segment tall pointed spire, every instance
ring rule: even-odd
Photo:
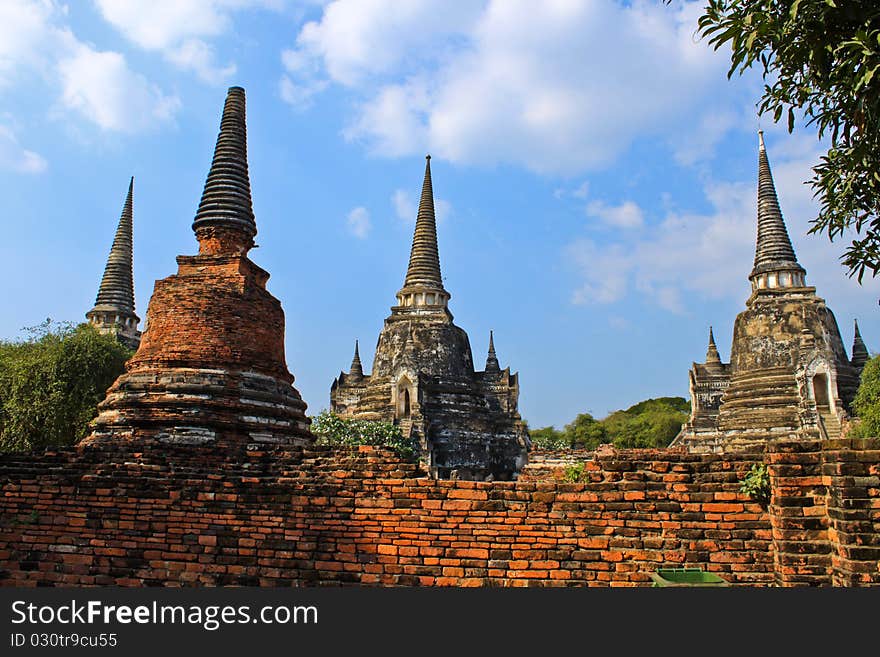
[[[500,366],[496,354],[494,345],[493,332],[494,331],[490,330],[489,346],[488,351],[488,355],[485,368],[485,372],[496,372],[500,371]]]
[[[206,254],[245,254],[253,245],[253,239],[257,232],[253,210],[247,160],[246,110],[245,92],[243,88],[235,86],[228,89],[212,163],[193,225],[193,229],[200,242],[200,252]]]
[[[412,244],[409,263],[403,288],[397,293],[398,306],[394,313],[431,313],[444,312],[448,317],[447,303],[451,296],[443,286],[440,267],[430,161],[432,156],[427,155],[424,178]]]
[[[90,323],[97,327],[100,332],[118,334],[124,342],[134,348],[138,346],[140,333],[136,330],[139,319],[135,313],[135,304],[133,284],[133,177],[132,177],[97,295],[95,305],[86,315]]]
[[[436,287],[442,289],[442,282],[437,241],[436,222],[434,204],[430,163],[431,156],[427,154],[425,172],[408,269],[404,285],[406,287],[417,286]]]
[[[759,131],[757,239],[754,266],[750,276],[756,287],[790,287],[804,284],[803,279],[805,271],[797,261],[786,227],[777,196],[763,137],[763,131]],[[775,275],[770,278],[760,276],[763,274]]]
[[[854,322],[855,328],[854,340],[852,348],[852,357],[851,362],[853,366],[861,370],[870,357],[868,351],[860,333],[859,327],[856,319]]]
[[[361,362],[359,354],[358,340],[356,340],[354,355],[349,372],[350,376],[360,378],[358,377],[363,377],[363,371]]]
[[[132,252],[133,248],[132,240],[133,222],[133,177],[132,177],[104,272],[95,303],[96,307],[109,306],[124,312],[134,313],[133,276],[132,272],[133,258]]]
[[[705,365],[721,365],[722,363],[715,341],[712,327],[710,325],[709,330],[709,340],[706,357]]]

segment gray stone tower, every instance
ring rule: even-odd
[[[514,479],[526,461],[529,439],[517,409],[519,387],[517,374],[499,366],[491,335],[486,371],[475,371],[468,337],[464,330],[455,325],[448,304],[451,296],[444,286],[441,277],[429,155],[427,161],[408,268],[403,286],[379,336],[371,373],[363,374],[357,344],[350,372],[341,372],[331,386],[331,410],[342,417],[393,422],[399,425],[404,435],[414,438],[420,446],[422,456],[434,476],[444,478],[481,479]]]
[[[87,320],[102,333],[115,335],[119,341],[128,347],[136,350],[140,344],[141,333],[138,329],[139,318],[135,313],[132,264],[133,242],[132,238],[133,222],[133,176],[132,178],[98,292],[95,305],[86,315]]]
[[[806,271],[797,261],[779,205],[762,133],[759,134],[757,238],[754,265],[749,277],[753,289],[744,311],[737,316],[734,326],[730,364],[721,363],[710,334],[710,350],[705,364],[694,364],[691,377],[692,415],[673,444],[685,444],[696,451],[724,451],[774,438],[834,438],[840,434],[841,421],[847,417],[867,352],[857,331],[852,361],[847,356],[834,315],[814,288],[806,285]]]

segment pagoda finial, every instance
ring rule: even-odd
[[[431,156],[427,154],[424,178],[416,222],[409,264],[404,286],[408,287],[417,286],[443,288],[439,260],[436,227],[436,223],[430,163]]]
[[[709,339],[706,357],[706,365],[721,365],[722,363],[720,356],[715,343],[712,325],[709,328]]]
[[[493,331],[490,330],[489,346],[488,351],[488,355],[485,368],[485,372],[496,372],[500,371],[500,366],[496,354],[494,343]]]
[[[86,315],[90,322],[100,330],[121,335],[124,342],[136,347],[139,340],[137,326],[139,319],[135,313],[135,303],[133,287],[133,177],[131,177],[125,201],[97,295],[95,305]]]
[[[359,353],[358,340],[356,339],[354,355],[351,365],[349,374],[353,377],[358,378],[363,377],[363,371]]]
[[[868,351],[860,333],[857,320],[854,320],[855,331],[852,352],[852,357],[851,362],[853,366],[861,370],[870,357]]]
[[[750,278],[756,288],[796,287],[804,285],[805,270],[798,263],[790,240],[779,204],[764,141],[763,131],[759,131],[758,195],[757,230],[756,249],[754,265]]]
[[[134,299],[132,266],[133,197],[133,177],[132,177],[110,252],[108,257],[96,300],[96,306],[109,306],[128,313],[134,313]]]
[[[430,161],[432,156],[427,155],[424,178],[412,243],[410,259],[403,288],[397,293],[399,310],[407,312],[428,312],[445,311],[448,315],[447,304],[451,295],[444,289],[440,268],[435,212]]]
[[[228,89],[213,159],[193,226],[200,244],[200,253],[208,255],[234,255],[245,254],[254,244],[253,239],[257,232],[253,210],[247,160],[246,105],[245,92],[243,88],[235,86]]]

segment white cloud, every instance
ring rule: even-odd
[[[72,55],[60,61],[58,65],[62,86],[62,102],[105,130],[124,132],[136,132],[157,122],[170,119],[180,107],[179,98],[166,96],[154,85],[129,69],[122,54],[112,52],[99,52],[81,44]]]
[[[729,110],[721,109],[717,111],[710,112],[701,117],[692,129],[683,131],[674,138],[673,149],[674,158],[677,162],[684,165],[691,165],[711,158],[717,145],[726,133],[738,125],[744,125],[743,118]],[[753,116],[755,109],[751,107]]]
[[[306,84],[295,82],[289,76],[283,75],[279,82],[279,91],[281,99],[300,110],[308,108],[312,105],[314,96],[321,92],[329,84],[325,81],[317,81]]]
[[[350,234],[360,239],[366,239],[371,229],[371,225],[370,216],[368,210],[362,206],[357,206],[348,213],[346,220],[346,224]]]
[[[205,40],[227,34],[233,23],[231,15],[234,11],[257,7],[279,7],[279,0],[94,0],[103,17],[129,40],[144,49],[163,53],[167,60],[182,69],[192,71],[205,81],[212,84],[218,84],[226,80],[236,72],[235,63],[217,64],[214,48]]]
[[[572,196],[579,199],[587,199],[589,192],[589,181],[585,181],[578,187],[571,192]]]
[[[213,48],[200,39],[186,39],[177,48],[169,50],[166,54],[168,60],[182,69],[193,71],[203,80],[211,84],[219,84],[230,78],[236,72],[237,68],[235,64],[229,64],[222,67],[214,63],[215,57]]]
[[[568,259],[574,263],[586,280],[572,295],[572,302],[579,305],[594,303],[606,304],[620,300],[626,294],[627,290],[629,272],[633,266],[632,259],[618,243],[606,248],[601,247],[591,240],[579,239],[566,249]]]
[[[179,99],[166,95],[157,87],[130,69],[123,54],[111,51],[100,51],[78,39],[67,24],[67,7],[50,0],[4,0],[0,5],[0,86],[32,84],[35,79],[41,80],[53,90],[58,89],[60,95],[54,111],[70,109],[105,130],[133,132],[171,119],[179,106]],[[32,158],[30,166],[40,166]]]
[[[748,277],[753,263],[756,231],[756,182],[717,181],[705,183],[704,192],[713,212],[702,214],[670,210],[660,224],[647,227],[627,239],[603,243],[590,239],[577,239],[566,248],[566,257],[579,273],[580,282],[572,293],[572,302],[578,304],[608,304],[620,301],[632,295],[675,313],[689,313],[689,303],[722,298],[744,301],[750,292]],[[807,235],[810,220],[818,210],[810,188],[802,183],[811,177],[810,167],[817,162],[819,154],[815,140],[787,136],[779,144],[767,143],[779,199],[798,260],[808,270],[807,283],[817,287],[817,292],[842,313],[855,314],[868,297],[873,305],[880,290],[880,281],[865,282],[861,287],[846,276],[843,268],[832,254],[841,254],[846,242],[831,245],[821,236]]]
[[[403,189],[398,189],[391,195],[391,201],[396,214],[399,219],[408,224],[414,224],[416,220],[418,211],[418,206],[416,200],[410,193]],[[438,198],[434,199],[435,216],[438,223],[444,223],[453,212],[451,203],[444,199]]]
[[[599,219],[608,226],[627,229],[639,228],[643,225],[644,221],[643,213],[640,207],[632,201],[628,201],[616,206],[610,206],[601,200],[597,200],[589,203],[586,208],[586,212],[588,216],[595,217]]]
[[[692,38],[703,2],[693,0],[672,7],[640,0],[624,5],[603,0],[532,2],[525,0],[491,0],[481,3],[444,3],[434,0],[399,3],[388,0],[336,0],[326,6],[320,19],[306,24],[284,59],[289,79],[311,90],[316,81],[330,81],[352,91],[362,100],[344,133],[347,138],[364,142],[372,152],[394,157],[429,151],[452,161],[477,164],[516,163],[536,171],[570,173],[604,165],[623,151],[636,136],[662,132],[672,126],[688,126],[701,120],[716,90],[727,86],[725,55]],[[707,122],[703,143],[709,143],[729,126]]]
[[[456,38],[474,28],[483,10],[482,2],[439,2],[435,0],[337,0],[327,4],[320,21],[312,21],[305,24],[298,35],[296,49],[285,55],[285,62],[296,56],[320,60],[328,76],[335,81],[348,86],[356,85],[371,77],[386,74],[394,74],[431,64],[447,50],[447,39]]]
[[[443,224],[452,213],[452,206],[450,202],[440,198],[436,198],[434,201],[436,221],[439,223]]]
[[[417,212],[417,206],[415,202],[408,192],[402,189],[396,189],[392,196],[391,200],[398,218],[407,223],[414,223]]]
[[[12,130],[6,126],[0,125],[0,169],[4,169],[22,173],[41,173],[46,170],[48,165],[45,159],[35,152],[22,148]]]
[[[51,26],[52,18],[62,12],[51,2],[34,0],[6,0],[0,4],[0,86],[10,83],[25,63],[33,67],[45,65],[46,51],[54,51],[61,31]]]

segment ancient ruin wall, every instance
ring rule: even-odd
[[[7,585],[267,585],[316,584],[497,586],[644,585],[650,581],[646,573],[662,565],[691,565],[718,572],[734,583],[773,584],[774,555],[769,515],[738,491],[740,478],[760,454],[735,457],[697,456],[671,451],[637,451],[613,454],[585,464],[583,483],[437,481],[423,477],[414,465],[400,462],[388,452],[297,449],[219,455],[207,449],[165,447],[138,452],[110,451],[106,448],[50,452],[40,457],[4,456],[0,461],[0,583]]]
[[[776,582],[783,586],[832,584],[836,586],[880,585],[880,440],[839,439],[827,441],[794,441],[777,445],[766,454],[774,496],[769,509],[774,541]]]

